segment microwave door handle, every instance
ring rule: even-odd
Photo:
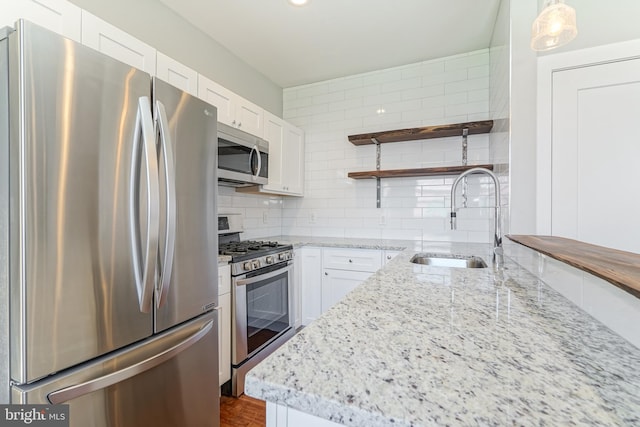
[[[48,394],[47,399],[53,404],[61,404],[98,390],[104,389],[113,385],[124,381],[162,364],[180,354],[199,341],[209,333],[213,327],[213,321],[210,321],[196,332],[177,344],[149,358],[120,370],[88,381],[61,389]]]
[[[176,210],[175,165],[172,141],[165,108],[161,101],[156,101],[156,119],[158,127],[161,149],[163,150],[164,166],[165,170],[166,206],[165,250],[162,259],[162,269],[160,279],[160,286],[157,292],[157,307],[159,308],[165,305],[170,285],[175,247],[176,223]]]
[[[150,102],[148,97],[139,97],[132,151],[132,159],[129,180],[129,222],[134,273],[139,302],[140,312],[147,313],[151,312],[154,285],[157,254],[159,223],[159,195],[157,157]],[[144,179],[147,189],[147,195],[146,199],[147,207],[146,223],[147,227],[146,240],[144,247],[144,256],[138,240],[139,219],[137,207],[139,200],[139,169],[142,161],[139,154],[142,150],[144,154],[144,159],[146,166],[146,175]],[[143,267],[140,264],[140,256],[144,257]],[[142,140],[142,149],[139,147]]]
[[[252,169],[253,169],[253,163],[251,160],[254,154],[254,151],[257,158],[257,163],[258,161],[257,169],[253,174],[253,179],[258,178],[261,170],[261,154],[257,146],[255,145],[254,145],[251,151],[250,157],[250,161]]]

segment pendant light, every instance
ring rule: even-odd
[[[538,51],[544,51],[556,48],[566,44],[575,38],[577,34],[576,17],[575,9],[565,4],[563,0],[547,0],[544,8],[535,20],[532,26],[531,43],[531,49]]]

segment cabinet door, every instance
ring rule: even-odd
[[[263,121],[263,116],[264,112],[263,109],[243,98],[236,95],[235,102],[236,100],[236,127],[244,131],[262,138],[264,136]]]
[[[2,15],[0,26],[13,26],[18,19],[23,18],[77,42],[81,42],[81,8],[65,0],[0,0],[0,10],[2,10]]]
[[[201,75],[198,75],[198,97],[211,104],[217,107],[218,121],[231,126],[235,126],[235,104],[234,99],[236,95],[232,92],[215,82]]]
[[[219,386],[230,380],[231,376],[231,288],[230,267],[226,265],[224,266],[219,266],[219,275],[218,279],[219,287],[219,305],[218,314],[219,318],[218,327],[219,371]]]
[[[197,86],[198,82],[198,76],[197,72],[160,52],[157,52],[157,60],[156,69],[157,77],[174,86],[194,96],[198,96]]]
[[[287,124],[285,129],[284,142],[282,149],[282,181],[286,192],[292,195],[302,196],[304,189],[304,132],[296,127],[289,124]]]
[[[282,169],[284,165],[282,161],[284,137],[285,135],[285,122],[276,116],[268,112],[264,112],[264,139],[269,142],[269,169],[268,184],[263,186],[264,190],[280,193],[284,190]]]
[[[155,75],[156,63],[156,50],[152,47],[114,26],[83,10],[82,13],[82,44],[86,45],[124,63],[142,70],[152,75]]]
[[[350,292],[370,276],[371,272],[354,271],[331,269],[325,269],[322,278],[322,311],[323,313],[346,296]]]
[[[308,248],[306,247],[301,249],[301,281],[300,285],[301,293],[301,320],[303,325],[307,325],[321,315],[322,306],[321,304],[322,282],[322,250],[319,248]]]
[[[292,297],[293,301],[294,327],[297,328],[302,325],[301,302],[302,301],[301,294],[302,270],[302,249],[295,249],[294,252],[293,283],[293,295]]]
[[[359,271],[374,272],[381,268],[382,264],[381,259],[381,250],[360,249],[326,248],[323,252],[323,268]]]
[[[302,196],[304,188],[304,164],[305,160],[304,145],[304,134],[302,130],[291,125],[287,124],[285,129],[284,142],[282,150],[282,181],[285,191],[293,195],[297,195]]]

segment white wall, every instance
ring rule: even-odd
[[[349,171],[375,170],[375,146],[353,146],[346,137],[351,134],[489,119],[489,50],[485,50],[286,89],[284,93],[284,118],[306,131],[306,162],[305,195],[303,199],[283,198],[283,233],[326,236],[469,241],[490,242],[492,233],[492,209],[486,207],[492,203],[492,190],[486,179],[470,177],[470,208],[459,211],[458,231],[449,230],[450,187],[455,177],[383,179],[382,209],[376,209],[375,180],[353,180],[346,177]],[[461,164],[461,137],[434,139],[382,145],[382,169],[411,168]],[[489,163],[489,135],[469,136],[469,163]]]
[[[511,67],[510,86],[510,234],[536,234],[536,211],[535,207],[536,179],[536,53],[529,48],[531,25],[537,15],[535,2],[510,1],[510,34],[511,53],[510,63]]]
[[[510,130],[510,76],[511,66],[510,61],[511,57],[510,44],[510,0],[502,0],[500,5],[490,44],[490,114],[495,123],[490,136],[490,155],[491,161],[494,165],[494,171],[501,182],[501,199],[503,207],[503,232],[506,234],[510,232],[510,184],[509,180],[510,170],[509,164],[510,150],[509,142]]]
[[[152,46],[167,55],[209,78],[276,115],[280,116],[282,111],[282,89],[233,54],[217,42],[189,23],[157,0],[69,0],[73,3]]]

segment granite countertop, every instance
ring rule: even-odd
[[[410,247],[253,369],[246,378],[245,391],[248,395],[350,426],[533,425],[640,425],[640,350],[594,319],[507,257],[503,269],[459,269],[416,265],[408,261],[417,249]],[[420,243],[420,251],[444,251],[477,255],[491,261],[490,245],[443,243]]]
[[[231,260],[232,257],[229,255],[218,255],[218,264],[221,265],[228,264]]]

